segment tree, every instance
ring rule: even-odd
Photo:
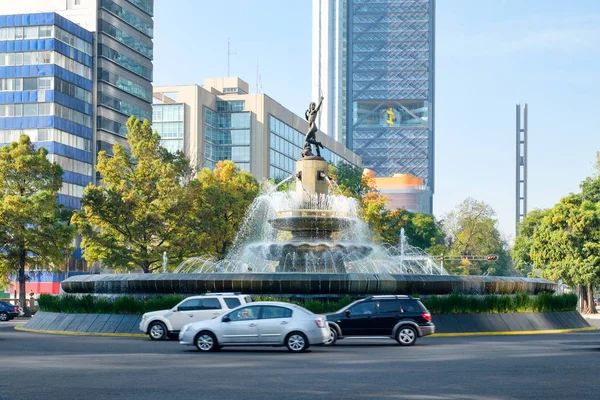
[[[600,203],[584,200],[582,194],[572,194],[563,198],[559,203],[549,210],[535,230],[530,252],[531,259],[536,267],[542,269],[544,276],[550,279],[557,280],[562,279],[568,285],[581,287],[582,313],[596,313],[593,298],[593,287],[600,282]]]
[[[248,207],[258,195],[259,189],[259,183],[251,174],[239,170],[232,161],[219,161],[215,170],[203,169],[196,180],[191,182],[188,193],[190,207],[187,215],[189,234],[201,238],[201,244],[202,254],[209,254],[223,259],[233,243],[243,221]]]
[[[523,221],[519,225],[519,234],[515,239],[511,254],[515,269],[522,274],[530,276],[536,275],[533,272],[533,261],[530,256],[534,238],[534,234],[537,228],[541,223],[543,219],[548,213],[549,210],[541,210],[533,210],[527,214]]]
[[[413,213],[403,209],[397,209],[393,210],[387,210],[382,213],[381,222],[382,229],[381,234],[381,242],[389,244],[397,244],[403,227],[406,235],[409,239],[411,245],[424,249],[429,249],[433,246],[443,244],[444,237],[441,228],[433,216],[417,213]]]
[[[506,245],[498,230],[494,210],[487,204],[468,197],[452,211],[445,215],[443,219],[443,224],[446,235],[446,242],[449,256],[460,257],[467,260],[472,257],[494,254],[499,258],[495,261],[478,261],[460,264],[454,263],[445,264],[446,269],[455,273],[470,274],[507,275],[510,271],[510,258],[506,249]]]
[[[26,315],[31,315],[26,303],[25,282],[25,266],[34,264],[52,267],[63,263],[72,250],[70,245],[74,237],[74,229],[68,223],[69,212],[65,210],[56,202],[57,192],[62,186],[62,168],[47,159],[48,151],[44,148],[36,149],[27,135],[21,135],[18,142],[0,148],[0,174],[3,178],[0,182],[0,269],[2,273],[18,270],[19,292],[19,301]]]
[[[153,132],[148,121],[141,122],[133,117],[127,123],[127,138],[131,153],[118,143],[113,146],[114,157],[110,157],[102,150],[98,155],[97,171],[102,175],[102,183],[97,186],[88,185],[82,199],[80,211],[73,216],[73,221],[83,236],[82,245],[84,256],[88,262],[102,261],[111,267],[128,270],[139,268],[146,274],[160,267],[164,251],[172,264],[198,252],[194,247],[194,238],[185,229],[184,219],[186,208],[182,178],[187,169],[178,158],[167,159],[160,145],[160,136]]]

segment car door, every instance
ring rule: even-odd
[[[402,309],[400,303],[397,299],[387,299],[378,301],[378,312],[373,319],[373,334],[378,335],[388,336],[392,335],[393,328],[402,317]]]
[[[376,303],[373,301],[367,301],[355,305],[348,309],[346,313],[346,317],[343,321],[342,331],[344,336],[367,336],[373,334],[373,317],[376,311]]]
[[[289,330],[290,323],[293,315],[293,310],[285,307],[277,306],[262,306],[262,310],[258,325],[259,341],[262,343],[282,343]]]
[[[248,306],[246,307],[239,308],[225,315],[222,319],[220,326],[221,333],[219,339],[222,344],[238,344],[242,343],[255,344],[259,343],[258,334],[258,319],[261,306]]]
[[[215,298],[206,298],[200,299],[200,303],[197,310],[193,311],[193,317],[194,322],[211,319],[222,314],[225,310],[222,305],[218,298],[214,297]]]
[[[201,305],[201,299],[195,298],[197,299],[189,299],[184,301],[178,305],[176,309],[171,315],[167,317],[171,325],[173,331],[180,331],[183,326],[189,323],[196,321],[196,315]]]

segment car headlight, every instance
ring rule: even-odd
[[[142,317],[143,322],[145,319],[146,321],[147,316],[144,314]]]

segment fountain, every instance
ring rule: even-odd
[[[336,185],[328,176],[328,162],[320,156],[320,143],[316,141],[314,119],[322,102],[317,106],[312,103],[307,113],[309,128],[304,149],[296,165],[296,173],[257,198],[250,207],[238,236],[227,257],[223,260],[199,257],[193,257],[180,264],[173,273],[151,274],[121,274],[76,276],[62,282],[61,287],[67,293],[184,294],[231,291],[252,294],[307,296],[328,296],[382,294],[444,294],[458,291],[477,294],[554,291],[556,285],[548,280],[529,278],[474,276],[451,276],[437,263],[422,250],[409,245],[403,231],[398,246],[381,246],[373,243],[371,233],[366,223],[360,219],[356,200],[330,192],[330,187]],[[277,190],[282,184],[295,182],[295,188],[284,191]],[[312,153],[311,145],[315,146],[317,154]]]

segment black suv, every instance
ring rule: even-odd
[[[372,296],[354,302],[335,313],[326,315],[331,332],[331,338],[325,345],[332,345],[339,339],[352,336],[387,336],[393,338],[402,346],[410,346],[414,344],[418,337],[429,335],[435,333],[435,326],[431,321],[431,315],[424,305],[417,299],[407,296]]]

